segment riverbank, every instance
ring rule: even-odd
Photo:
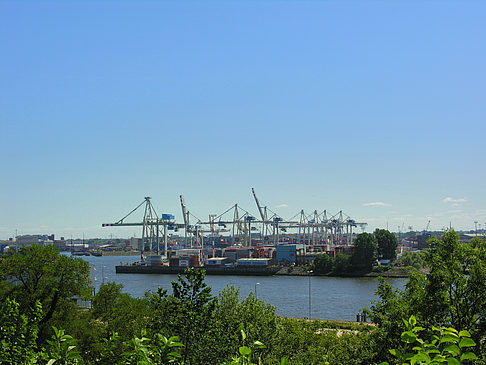
[[[336,274],[328,273],[330,274],[320,274],[309,271],[309,267],[295,266],[286,266],[280,268],[274,275],[291,276],[315,276],[338,277],[348,277],[352,278],[367,277],[374,277],[397,278],[408,278],[411,269],[406,267],[390,268],[388,270],[380,272],[355,272]]]
[[[259,268],[255,267],[239,267],[235,266],[227,267],[218,267],[209,266],[196,268],[206,270],[206,275],[243,275],[258,276],[262,275],[266,276],[270,275],[285,276],[315,276],[353,278],[366,277],[377,278],[375,277],[394,278],[409,278],[410,268],[391,268],[385,271],[377,272],[354,272],[335,274],[331,273],[327,274],[320,274],[310,271],[308,267],[302,266],[266,267]],[[116,266],[116,273],[147,274],[182,274],[186,268],[184,267],[137,265],[122,265]],[[118,255],[106,255],[109,256],[120,256]]]
[[[140,256],[140,251],[101,251],[102,255],[100,256]]]
[[[196,269],[205,270],[206,275],[225,275],[258,276],[270,276],[275,274],[278,268],[274,267],[256,267],[234,266],[229,267],[223,266],[207,266],[205,267],[193,267]],[[117,274],[170,274],[168,275],[183,274],[187,267],[171,266],[161,266],[152,265],[154,266],[142,265],[120,265],[115,267]]]

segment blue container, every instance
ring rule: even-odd
[[[170,220],[175,218],[174,215],[170,214],[162,214],[162,219],[165,220]]]

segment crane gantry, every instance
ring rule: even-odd
[[[142,226],[142,239],[143,249],[146,251],[154,251],[154,247],[158,256],[160,249],[160,241],[161,235],[160,228],[163,227],[164,247],[163,253],[166,254],[167,250],[167,238],[168,230],[171,230],[185,227],[185,224],[174,223],[174,216],[170,214],[162,214],[160,219],[151,201],[151,197],[147,196],[139,205],[122,218],[114,223],[106,223],[102,224],[102,227],[115,226]],[[145,203],[144,214],[142,222],[125,222],[126,217],[127,218],[140,208]]]
[[[184,229],[185,244],[190,240],[190,247],[198,246],[202,247],[204,233],[210,233],[214,240],[214,236],[226,232],[230,233],[230,243],[235,244],[242,244],[250,247],[252,243],[252,231],[260,229],[262,240],[267,243],[281,244],[281,236],[297,236],[296,243],[302,243],[306,246],[313,246],[321,244],[340,245],[348,245],[352,243],[353,228],[360,227],[364,230],[366,223],[360,223],[352,219],[341,211],[331,217],[326,210],[319,213],[316,209],[308,215],[302,210],[290,219],[286,220],[270,210],[267,206],[262,206],[256,195],[254,187],[252,192],[260,216],[260,220],[246,210],[235,204],[219,215],[210,213],[206,222],[191,214],[184,202],[183,196],[179,195],[183,219],[183,223],[177,223],[174,216],[170,214],[157,214],[150,197],[146,197],[139,205],[115,223],[104,223],[101,227],[118,226],[142,226],[142,244],[145,251],[154,251],[159,255],[161,239],[163,236],[163,254],[167,255],[168,231]],[[126,222],[126,219],[144,205],[144,213],[142,222]],[[191,216],[195,219],[195,223],[191,225]],[[292,230],[297,231],[291,234]]]

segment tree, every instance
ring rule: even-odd
[[[412,314],[408,321],[403,320],[407,329],[401,334],[401,341],[408,344],[407,352],[402,353],[399,349],[392,349],[388,351],[405,363],[418,364],[460,364],[464,361],[473,360],[478,360],[477,356],[471,351],[476,345],[468,331],[458,331],[452,327],[444,328],[439,328],[433,327],[432,332],[434,333],[430,342],[422,339],[419,335],[425,328],[418,326],[415,318]],[[387,361],[379,365],[388,365]],[[412,346],[414,352],[409,352]]]
[[[401,266],[407,266],[412,267],[418,270],[424,269],[426,266],[426,251],[419,251],[415,252],[407,251],[402,254],[400,261]]]
[[[342,274],[347,272],[349,268],[351,256],[349,255],[344,254],[340,253],[338,253],[337,252],[335,260],[334,258],[333,268],[332,272],[335,274]]]
[[[447,231],[441,239],[435,238],[429,240],[429,249],[427,255],[427,265],[431,271],[427,277],[424,295],[425,299],[423,303],[427,305],[427,317],[437,324],[446,325],[450,324],[458,330],[470,330],[474,332],[481,327],[484,335],[486,319],[486,263],[481,251],[481,245],[464,243],[459,242],[459,235],[453,231]]]
[[[89,264],[81,259],[60,255],[59,250],[51,245],[45,246],[34,245],[22,248],[18,254],[5,254],[0,257],[0,298],[3,302],[8,297],[15,299],[20,305],[20,311],[24,313],[34,307],[37,300],[41,304],[43,311],[39,324],[40,328],[40,338],[45,337],[45,331],[50,329],[49,321],[55,316],[61,318],[60,312],[67,308],[72,308],[73,304],[71,298],[75,296],[82,296],[86,297],[90,295]]]
[[[29,315],[20,313],[19,305],[16,301],[6,298],[0,307],[0,364],[27,364],[32,362],[35,357],[37,348],[36,343],[38,332],[38,324],[42,310],[38,301]]]
[[[107,330],[110,334],[117,332],[123,340],[131,339],[134,335],[139,335],[141,331],[146,325],[148,315],[147,310],[148,303],[147,299],[132,298],[129,294],[121,292],[123,285],[112,283],[102,284],[92,301],[92,315],[94,319],[99,319],[107,324]]]
[[[377,243],[377,252],[379,257],[386,260],[394,260],[396,257],[396,250],[398,243],[396,236],[392,233],[387,230],[383,229],[376,229],[374,233]]]
[[[212,363],[211,358],[212,354],[204,344],[206,340],[210,340],[214,330],[213,312],[216,304],[216,298],[211,295],[211,288],[204,283],[205,271],[197,269],[186,269],[184,276],[178,274],[178,281],[172,281],[173,295],[169,296],[166,290],[160,289],[149,297],[149,305],[152,315],[149,327],[153,334],[160,333],[169,333],[173,335],[177,335],[185,346],[182,354],[184,363],[191,364],[201,364]]]
[[[403,329],[403,324],[400,317],[405,318],[413,314],[427,327],[440,326],[453,327],[460,331],[469,331],[472,337],[481,348],[479,353],[485,353],[484,348],[485,344],[482,340],[486,335],[486,264],[484,252],[484,242],[476,241],[470,244],[459,242],[459,235],[452,230],[445,233],[442,238],[435,238],[429,241],[429,248],[426,254],[426,265],[430,271],[426,276],[413,271],[403,292],[387,290],[384,283],[380,284],[377,294],[381,300],[373,305],[370,312],[371,319],[383,332],[380,341],[384,344],[397,338],[396,331]],[[396,343],[389,347],[395,347]]]
[[[362,270],[371,271],[373,264],[376,259],[376,252],[377,248],[376,239],[372,234],[368,233],[360,233],[357,237],[354,243],[354,252],[351,258],[351,264],[354,270]]]
[[[315,273],[321,274],[325,274],[330,273],[333,267],[333,262],[332,258],[328,255],[324,253],[325,254],[318,254],[314,260],[312,266],[312,268]]]
[[[271,350],[274,344],[278,328],[278,319],[273,306],[259,299],[252,293],[241,301],[239,298],[239,290],[231,285],[222,290],[219,294],[213,316],[214,320],[215,336],[217,342],[212,350],[218,354],[212,363],[220,363],[230,357],[233,353],[237,352],[240,343],[239,336],[243,328],[248,343],[252,343],[260,340],[266,344],[266,348],[257,350],[258,354],[265,356],[266,353]]]

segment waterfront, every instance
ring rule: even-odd
[[[375,298],[374,293],[379,281],[375,278],[357,278],[278,276],[263,277],[259,276],[206,276],[206,282],[212,289],[214,296],[228,285],[232,285],[239,288],[241,297],[246,297],[251,291],[256,292],[258,297],[275,306],[278,314],[282,316],[303,318],[309,316],[309,284],[310,282],[311,318],[352,321],[356,319],[356,315],[364,307],[369,307]],[[99,257],[90,256],[81,258],[92,265],[92,275],[97,290],[102,282],[113,282],[124,285],[123,291],[135,297],[141,297],[149,290],[155,291],[159,286],[172,292],[171,282],[177,279],[177,275],[135,274],[116,274],[115,266],[121,264],[132,263],[138,260],[138,256],[105,256]],[[392,285],[399,288],[403,287],[407,279],[388,279]]]

